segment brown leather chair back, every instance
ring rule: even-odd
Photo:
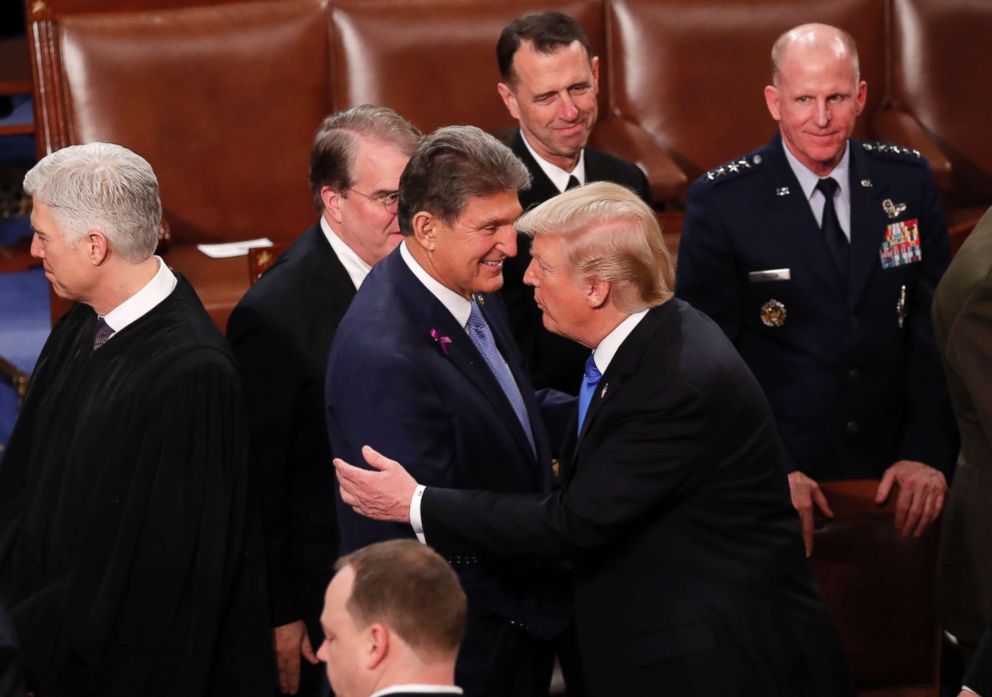
[[[776,131],[776,125],[767,111],[762,91],[771,80],[770,53],[773,42],[782,32],[801,23],[817,21],[837,25],[852,33],[858,45],[862,76],[869,84],[867,112],[874,109],[884,94],[885,0],[827,0],[807,4],[790,0],[734,0],[705,4],[675,0],[610,0],[608,23],[610,110],[640,125],[664,148],[691,179],[731,158],[764,145]],[[864,137],[868,120],[862,115],[856,135]]]
[[[48,0],[28,5],[29,35],[33,44],[40,151],[44,152],[71,144],[102,140],[124,144],[149,160],[158,175],[172,243],[217,242],[265,236],[289,240],[312,221],[313,213],[306,177],[312,135],[330,107],[329,43],[325,4],[320,0],[244,2],[189,0]]]
[[[824,492],[836,517],[832,520],[818,520],[814,541],[814,550],[809,565],[840,631],[848,667],[862,697],[938,697],[939,633],[934,608],[934,580],[940,523],[931,526],[920,539],[901,537],[893,524],[894,504],[897,492],[893,492],[885,506],[880,507],[873,503],[878,481],[821,482]]]
[[[947,199],[955,206],[977,206],[975,221],[992,201],[992,139],[988,134],[988,124],[992,108],[992,92],[988,77],[992,71],[992,56],[988,51],[989,33],[992,28],[992,3],[969,0],[892,0],[893,49],[892,54],[891,98],[895,109],[911,114],[934,139],[951,163],[951,184]]]
[[[426,133],[444,125],[469,124],[501,136],[515,124],[499,98],[495,87],[500,79],[496,58],[496,44],[502,28],[518,15],[552,8],[569,14],[583,26],[597,55],[606,55],[603,0],[559,0],[539,5],[531,0],[508,0],[496,3],[489,0],[337,0],[330,6],[333,27],[334,107],[340,109],[364,103],[374,103],[392,107]],[[605,106],[605,86],[601,72],[600,97],[601,111]]]

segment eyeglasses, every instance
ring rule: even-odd
[[[399,191],[393,191],[371,195],[361,192],[353,188],[347,189],[367,199],[375,202],[381,205],[386,212],[395,214],[397,211],[399,196]]]

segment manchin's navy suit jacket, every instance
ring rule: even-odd
[[[687,304],[675,298],[647,314],[622,344],[602,378],[588,410],[581,435],[576,438],[577,416],[563,448],[560,488],[551,495],[512,496],[427,487],[421,506],[427,542],[448,554],[470,554],[474,550],[508,558],[565,557],[573,560],[577,638],[588,686],[595,697],[677,695],[684,697],[820,695],[852,695],[843,668],[839,639],[807,570],[797,515],[791,505],[774,421],[758,384],[717,325]]]
[[[324,640],[319,620],[324,594],[337,554],[337,525],[333,492],[335,484],[324,415],[324,384],[327,356],[334,331],[356,292],[352,282],[318,224],[306,231],[248,291],[230,317],[227,336],[237,357],[247,399],[253,461],[258,472],[265,535],[269,593],[273,627],[304,618],[308,625],[311,644],[317,646]],[[318,689],[323,668],[302,663],[305,672]]]
[[[476,296],[499,348],[514,375],[527,408],[537,450],[536,456],[514,411],[487,365],[462,326],[411,272],[397,249],[372,269],[338,328],[328,362],[326,392],[328,427],[336,455],[355,465],[365,465],[360,450],[365,443],[404,464],[419,482],[429,485],[513,493],[549,492],[552,483],[551,450],[532,387],[522,369],[520,358],[509,332],[501,303],[493,296]],[[448,557],[464,586],[471,610],[497,616],[527,627],[534,635],[550,638],[564,630],[568,614],[541,570],[518,565],[492,563],[474,554]],[[360,517],[338,499],[338,511],[342,554],[381,540],[413,536],[411,526],[376,522]]]
[[[523,356],[533,383],[538,388],[549,387],[571,394],[578,392],[589,350],[577,343],[544,329],[541,312],[535,304],[533,289],[523,283],[523,277],[531,258],[531,239],[524,235],[518,235],[516,257],[507,260],[504,266],[504,285],[500,293],[506,305],[512,331]],[[630,188],[650,206],[651,198],[646,175],[637,165],[597,150],[584,148],[586,182],[605,181],[613,182]],[[523,209],[527,210],[561,193],[546,175],[527,148],[518,129],[509,144],[511,150],[526,166],[532,177],[532,186],[519,192],[519,200]]]
[[[690,187],[679,253],[676,294],[713,318],[731,338],[767,394],[786,449],[787,469],[798,469],[816,479],[876,478],[900,458],[922,461],[949,474],[956,449],[956,435],[931,324],[930,309],[934,290],[950,259],[947,231],[928,165],[916,150],[850,140],[851,242],[846,285],[833,263],[818,224],[788,162],[779,135],[765,147],[704,175]],[[917,220],[922,260],[883,270],[880,252],[889,224]],[[782,326],[765,326],[762,309],[773,300],[784,305],[786,314]],[[789,280],[763,280],[752,272],[788,269]],[[887,200],[901,211],[892,219],[882,205]],[[905,319],[900,327],[900,297]]]

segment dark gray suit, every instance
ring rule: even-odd
[[[650,311],[621,345],[598,385],[579,438],[575,416],[563,450],[560,487],[555,493],[512,496],[427,486],[421,509],[427,542],[446,555],[479,553],[508,558],[568,558],[574,565],[575,621],[579,647],[590,694],[600,697],[670,694],[682,697],[724,695],[849,695],[839,639],[806,567],[797,516],[791,505],[774,422],[760,387],[718,326],[684,302],[674,299]]]
[[[334,332],[355,294],[355,287],[318,224],[303,234],[242,298],[230,317],[227,334],[238,361],[247,401],[253,462],[259,476],[272,626],[278,626],[301,619],[305,620],[313,650],[324,640],[318,619],[338,548],[331,452],[324,419],[323,390],[327,357]],[[317,694],[324,681],[323,665],[313,666],[303,661],[300,697]]]

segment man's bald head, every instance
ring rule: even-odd
[[[783,66],[792,56],[802,60],[802,56],[817,52],[831,53],[835,58],[849,60],[853,69],[855,82],[860,82],[860,71],[858,53],[854,39],[848,32],[830,25],[815,23],[796,26],[782,34],[774,43],[771,54],[773,83],[778,86]]]

